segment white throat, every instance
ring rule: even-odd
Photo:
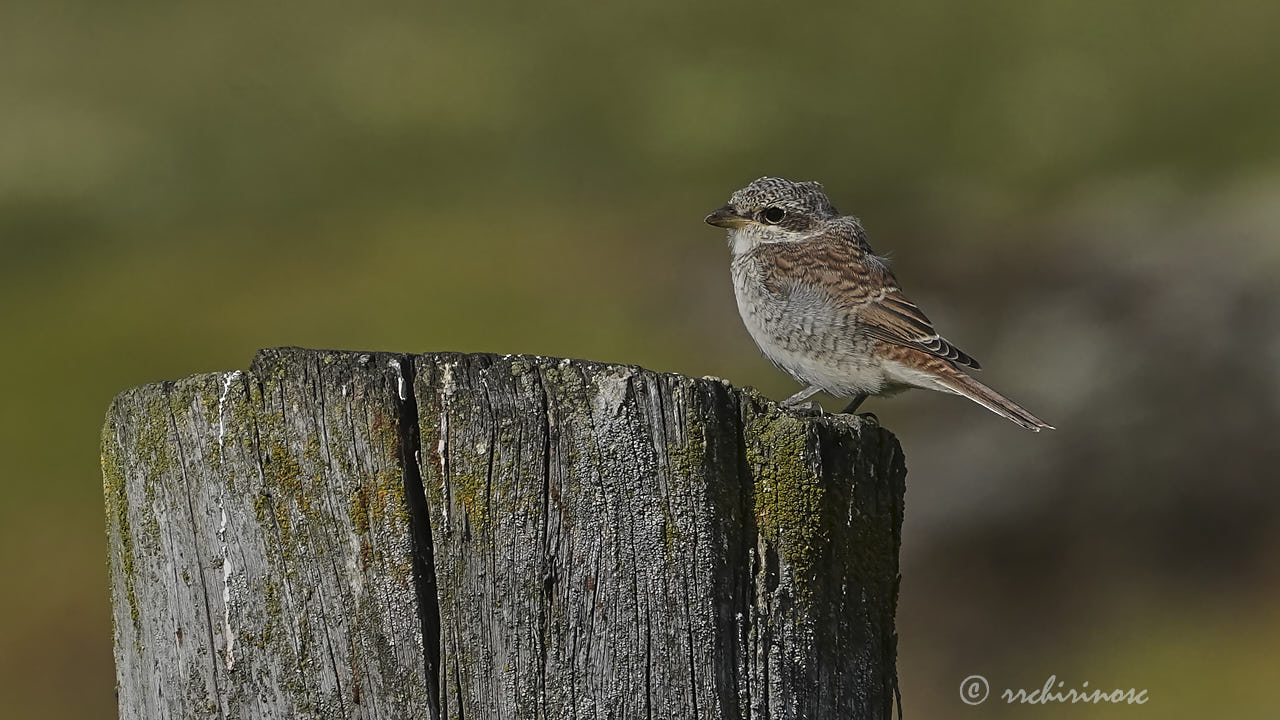
[[[733,256],[737,258],[750,252],[760,245],[770,243],[794,242],[804,239],[804,236],[777,228],[769,227],[756,224],[751,224],[743,227],[730,230],[728,234],[729,243]]]

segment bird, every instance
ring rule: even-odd
[[[706,224],[728,229],[732,280],[739,312],[751,337],[770,361],[806,387],[780,403],[784,408],[798,409],[816,392],[851,400],[841,413],[854,413],[868,396],[887,396],[915,387],[960,395],[1024,428],[1037,432],[1054,427],[965,372],[981,368],[976,360],[940,335],[920,308],[903,293],[887,259],[874,253],[860,220],[838,213],[820,184],[764,176],[733,193],[728,203],[705,217]]]

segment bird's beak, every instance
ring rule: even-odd
[[[741,227],[748,223],[751,219],[740,215],[730,204],[716,210],[707,216],[704,220],[707,223],[714,226],[733,229]]]

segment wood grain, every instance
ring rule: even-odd
[[[209,374],[125,391],[112,403],[103,432],[103,460],[121,718],[815,718],[888,717],[896,687],[894,618],[905,468],[896,440],[872,421],[855,417],[802,418],[786,414],[754,393],[724,383],[615,365],[528,356],[364,353],[279,349],[262,351],[247,372]]]

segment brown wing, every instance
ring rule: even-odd
[[[977,362],[938,334],[925,314],[901,292],[893,275],[885,261],[871,253],[864,240],[850,227],[849,232],[835,231],[797,243],[770,243],[761,245],[754,251],[760,259],[765,287],[774,294],[783,295],[793,292],[796,285],[822,290],[840,308],[856,314],[860,328],[876,339],[921,350],[935,356],[976,369],[981,368]]]
[[[866,303],[861,309],[859,319],[868,334],[879,339],[923,350],[933,355],[976,369],[980,369],[978,362],[940,336],[934,329],[925,314],[895,287],[886,288],[884,298]]]

